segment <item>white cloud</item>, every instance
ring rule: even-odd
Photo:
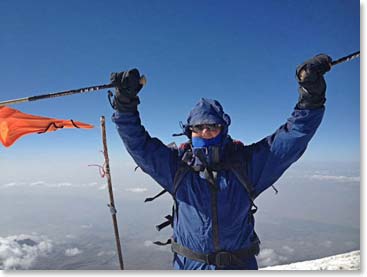
[[[107,189],[107,184],[105,184],[101,186],[97,189],[99,190],[103,190]]]
[[[68,182],[61,182],[63,183],[49,184],[48,183],[47,187],[54,187],[58,188],[65,187],[69,187],[73,186],[73,184]]]
[[[332,245],[333,244],[332,241],[328,240],[327,240],[323,242],[322,241],[321,245],[327,248],[330,248]]]
[[[154,245],[152,241],[149,240],[145,240],[144,242],[144,246],[149,247]]]
[[[36,181],[29,184],[31,186],[43,186],[47,184],[43,181]]]
[[[92,224],[86,224],[79,226],[84,229],[88,229],[92,228]]]
[[[259,263],[262,267],[275,265],[285,261],[287,260],[287,258],[276,253],[273,249],[265,248],[266,249],[262,249],[257,257],[257,259]]]
[[[65,256],[72,257],[80,254],[84,251],[82,251],[77,248],[68,248],[70,249],[66,249],[65,252]]]
[[[13,187],[17,186],[17,183],[13,182],[5,184],[4,184],[0,186],[0,188],[6,188]]]
[[[14,187],[38,187],[43,188],[41,187],[52,188],[79,187],[84,187],[86,188],[95,187],[99,184],[97,182],[85,183],[76,184],[69,182],[65,182],[51,183],[40,180],[35,181],[26,183],[22,182],[18,183],[16,182],[12,182],[5,184],[0,185],[0,189],[4,189]]]
[[[359,244],[354,241],[345,241],[344,244],[349,248],[355,248],[359,247]]]
[[[147,188],[141,188],[138,187],[134,188],[126,188],[125,191],[136,193],[139,193],[147,191]]]
[[[80,185],[83,186],[88,187],[92,187],[98,185],[98,183],[97,182],[93,182],[91,183]]]
[[[343,183],[350,182],[360,182],[360,177],[358,176],[352,176],[334,175],[322,175],[317,174],[309,176],[310,179],[324,181],[330,181]]]
[[[27,269],[29,269],[39,256],[40,257],[45,256],[52,251],[52,245],[51,241],[44,237],[40,236],[31,235],[27,235],[21,234],[22,235],[17,235],[5,237],[0,237],[0,270]]]
[[[298,241],[298,244],[304,247],[314,247],[314,245],[309,241],[300,241],[302,240]]]
[[[285,245],[281,248],[290,254],[292,254],[294,251],[294,249],[286,245]]]
[[[98,252],[97,256],[99,257],[102,256],[111,256],[116,255],[116,251],[112,251],[113,250],[109,251],[102,251]]]

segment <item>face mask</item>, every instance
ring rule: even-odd
[[[219,145],[222,141],[222,133],[221,133],[215,137],[211,139],[206,139],[199,137],[192,137],[192,144],[193,148],[209,147],[210,146]]]

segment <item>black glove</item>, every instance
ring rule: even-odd
[[[331,69],[331,65],[332,59],[328,56],[324,54],[320,54],[298,66],[296,72],[296,77],[298,82],[300,86],[298,90],[299,92],[299,99],[296,107],[300,109],[314,109],[322,107],[326,100],[325,96],[326,88],[326,83],[323,75]]]
[[[113,107],[117,110],[123,112],[133,112],[137,111],[137,107],[140,102],[139,98],[137,95],[142,88],[142,84],[140,84],[140,74],[137,69],[133,69],[128,71],[116,73],[111,73],[110,79],[112,84],[115,86],[115,94],[113,102]]]

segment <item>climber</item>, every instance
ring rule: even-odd
[[[140,74],[137,69],[111,74],[111,80],[115,87],[113,106],[116,110],[112,118],[127,150],[141,169],[172,195],[174,202],[172,249],[174,253],[173,268],[189,270],[241,269],[258,270],[256,256],[259,252],[260,241],[254,229],[255,224],[254,217],[257,208],[254,201],[259,194],[274,184],[291,164],[300,158],[321,122],[324,112],[326,85],[323,75],[331,69],[331,57],[320,54],[300,65],[295,72],[299,87],[299,98],[293,112],[284,125],[280,126],[274,133],[254,144],[246,145],[232,139],[229,134],[230,116],[224,112],[222,105],[216,100],[202,98],[192,109],[182,130],[189,140],[178,148],[169,147],[156,138],[152,138],[141,124],[138,109],[139,100],[138,93],[143,86],[139,83]]]

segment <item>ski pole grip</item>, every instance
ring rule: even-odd
[[[139,81],[140,85],[145,86],[147,82],[147,80],[145,76],[146,75],[142,75]]]

